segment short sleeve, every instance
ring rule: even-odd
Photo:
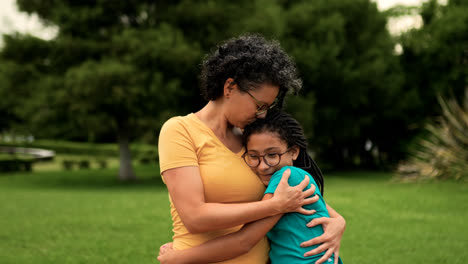
[[[279,171],[275,172],[272,176],[266,189],[264,193],[266,194],[269,193],[274,193],[281,179],[283,169]]]
[[[265,193],[274,193],[280,181],[285,170],[290,169],[291,173],[289,178],[288,183],[291,186],[295,186],[299,184],[303,180],[306,175],[310,175],[308,173],[295,167],[290,166],[286,166],[274,173],[271,178],[266,190]],[[306,186],[306,189],[310,189],[311,184],[310,182],[307,188]],[[313,181],[313,177],[310,177],[312,180]]]
[[[165,171],[169,169],[187,166],[198,166],[198,159],[193,141],[190,136],[188,126],[179,118],[175,117],[168,120],[162,127],[160,131],[158,146],[160,169],[161,174]]]

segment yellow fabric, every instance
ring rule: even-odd
[[[206,202],[233,203],[257,201],[261,199],[265,188],[259,179],[244,162],[241,156],[245,150],[235,154],[230,150],[216,137],[212,131],[193,114],[182,117],[174,117],[167,121],[161,129],[159,139],[159,154],[161,174],[168,169],[186,166],[198,166],[203,183]],[[242,226],[198,234],[190,234],[183,224],[169,196],[173,224],[174,240],[174,249],[181,249],[190,248],[219,236],[239,230]],[[264,237],[249,253],[223,263],[259,264],[267,262],[269,247],[268,242]]]

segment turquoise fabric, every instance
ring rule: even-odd
[[[271,249],[269,254],[272,264],[297,263],[315,263],[325,252],[305,258],[303,254],[319,246],[315,245],[311,247],[301,248],[300,244],[323,234],[323,229],[321,225],[310,228],[305,225],[314,218],[329,217],[325,202],[314,179],[308,172],[296,167],[286,166],[273,174],[265,193],[274,193],[281,179],[283,172],[287,169],[291,169],[291,174],[288,182],[290,186],[296,186],[303,180],[306,175],[310,178],[309,186],[305,188],[310,189],[311,184],[314,184],[316,189],[315,193],[320,199],[315,203],[304,206],[304,208],[317,210],[314,215],[305,215],[298,213],[291,213],[285,214],[267,235],[270,240]],[[333,263],[330,258],[327,263]]]

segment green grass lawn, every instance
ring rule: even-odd
[[[135,168],[140,181],[127,185],[120,183],[116,180],[117,169],[113,168],[101,170],[49,171],[40,170],[33,173],[0,174],[0,263],[157,263],[155,258],[159,245],[171,239],[171,226],[167,192],[159,177],[158,169],[155,165],[141,166]],[[326,175],[325,186],[325,200],[347,219],[347,229],[342,243],[341,254],[344,263],[352,264],[435,263],[468,263],[468,184],[451,182],[415,183],[399,183],[391,180],[391,174],[364,172]]]

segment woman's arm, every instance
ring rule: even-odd
[[[275,215],[290,212],[299,212],[305,214],[313,214],[301,206],[315,202],[314,198],[305,198],[312,195],[314,190],[301,191],[309,184],[309,179],[307,176],[298,186],[290,187],[288,181],[290,171],[285,172],[277,189],[273,198],[268,200],[248,203],[229,204],[215,203],[208,203],[205,201],[203,184],[201,178],[198,167],[194,166],[187,166],[164,171],[163,176],[173,202],[186,228],[192,233],[198,233],[227,228],[251,222],[256,220]]]
[[[184,250],[172,250],[170,249],[163,253],[161,252],[157,259],[163,264],[170,264],[174,263],[187,264],[210,263],[223,261],[231,259],[247,253],[253,248],[280,219],[283,214],[280,214],[253,222],[246,224],[238,231],[209,241],[196,247]],[[262,200],[267,200],[273,197],[273,194],[266,194]]]
[[[182,250],[169,250],[159,256],[158,259],[162,264],[170,264],[174,263],[183,264],[213,263],[228,260],[239,256],[248,253],[252,247],[256,245],[276,223],[281,218],[282,214],[280,214],[253,222],[246,224],[238,231],[209,241],[203,244],[193,248]],[[263,200],[270,198],[272,194],[271,195]]]
[[[332,208],[327,204],[326,205],[330,218],[324,217],[314,219],[307,224],[308,227],[311,227],[322,224],[324,231],[322,235],[302,243],[300,247],[307,247],[318,244],[322,244],[320,246],[306,253],[305,256],[309,256],[317,254],[321,252],[326,251],[326,253],[315,263],[319,264],[324,263],[334,252],[335,256],[334,264],[338,263],[339,252],[341,240],[346,227],[346,223],[345,219]]]

